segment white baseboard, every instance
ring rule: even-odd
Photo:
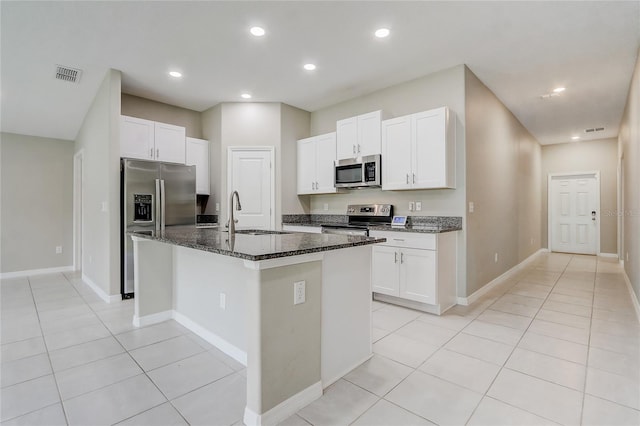
[[[323,379],[321,382],[323,390],[327,388],[353,370],[367,361],[373,357],[373,353],[372,353],[357,361],[347,368],[346,368],[335,375],[325,380]]]
[[[182,325],[219,349],[239,362],[243,365],[247,366],[247,353],[214,333],[206,329],[179,312],[173,311],[173,318]]]
[[[68,266],[37,269],[27,270],[11,272],[6,272],[0,273],[0,279],[7,279],[24,277],[36,275],[51,274],[57,273],[70,272],[74,270],[73,265]]]
[[[524,260],[488,283],[467,297],[457,297],[458,304],[463,305],[470,305],[484,295],[526,267],[536,259],[541,253],[548,252],[547,248],[541,248]]]
[[[276,425],[289,417],[305,406],[322,396],[323,392],[321,382],[317,382],[287,399],[266,412],[262,414],[255,413],[246,406],[243,420],[245,425],[250,426]]]
[[[608,258],[618,258],[618,254],[616,253],[599,253],[598,256]]]
[[[115,295],[111,295],[107,294],[104,290],[89,278],[86,274],[82,273],[81,277],[83,282],[87,284],[94,292],[97,296],[101,298],[104,302],[109,303],[116,302],[122,299],[120,294]]]
[[[629,291],[630,297],[632,301],[638,321],[640,322],[640,304],[637,295],[636,295],[632,285],[629,278],[624,269],[623,270],[623,274],[628,291]]]
[[[133,325],[137,327],[142,327],[162,322],[166,321],[174,317],[174,310],[168,310],[166,311],[160,312],[153,314],[140,317],[134,315],[133,320]]]

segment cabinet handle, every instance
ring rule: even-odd
[[[356,152],[356,146],[354,145],[352,145],[353,150],[353,154],[357,153]]]
[[[403,262],[403,254],[401,251],[400,261],[401,265]]]
[[[415,173],[412,173],[412,183],[416,184],[415,183]]]
[[[315,183],[316,190],[320,189],[319,188],[319,184],[320,183],[316,182]]]
[[[360,153],[361,151],[361,147],[359,143],[357,146],[357,152]]]
[[[406,174],[406,184],[409,184],[409,174]]]
[[[398,259],[398,253],[396,252],[394,252],[394,263],[397,263]]]
[[[406,240],[403,239],[398,239],[394,238],[393,241],[400,241],[401,242]]]
[[[150,150],[150,158],[153,159],[153,153],[154,149],[152,147]]]
[[[158,159],[160,157],[159,154],[159,149],[160,148],[156,149],[156,158]]]

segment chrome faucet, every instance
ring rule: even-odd
[[[228,217],[229,219],[227,223],[228,231],[230,236],[235,234],[235,224],[237,223],[237,219],[234,219],[233,207],[234,195],[237,201],[236,210],[240,211],[242,209],[238,192],[234,190],[230,195],[229,204],[229,213]]]

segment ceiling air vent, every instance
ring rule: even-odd
[[[82,72],[81,70],[59,65],[56,65],[56,79],[57,79],[73,83],[78,83]]]
[[[584,130],[585,133],[590,133],[604,131],[604,127],[597,127],[595,128],[589,128]]]

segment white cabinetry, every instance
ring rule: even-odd
[[[121,116],[120,135],[121,152],[120,157],[178,163],[185,164],[185,143],[186,131],[184,127],[126,116]]]
[[[382,190],[421,189],[455,188],[455,119],[446,107],[386,120],[382,122]]]
[[[372,247],[372,290],[376,299],[382,300],[437,314],[440,314],[456,303],[456,294],[455,233],[427,234],[401,232],[371,231],[371,236],[387,238],[387,242]]]
[[[380,110],[369,113],[337,121],[336,125],[337,135],[337,160],[377,154],[381,154],[381,132],[380,134],[382,113]]]
[[[297,191],[298,195],[307,194],[336,193],[333,176],[334,170],[334,164],[336,152],[336,132],[326,134],[299,140],[297,143]]]
[[[287,224],[282,227],[283,231],[296,232],[309,233],[313,233],[320,234],[321,232],[321,227],[311,226]]]
[[[210,195],[209,157],[209,142],[205,140],[188,137],[186,139],[185,155],[186,165],[196,165],[196,194]]]

